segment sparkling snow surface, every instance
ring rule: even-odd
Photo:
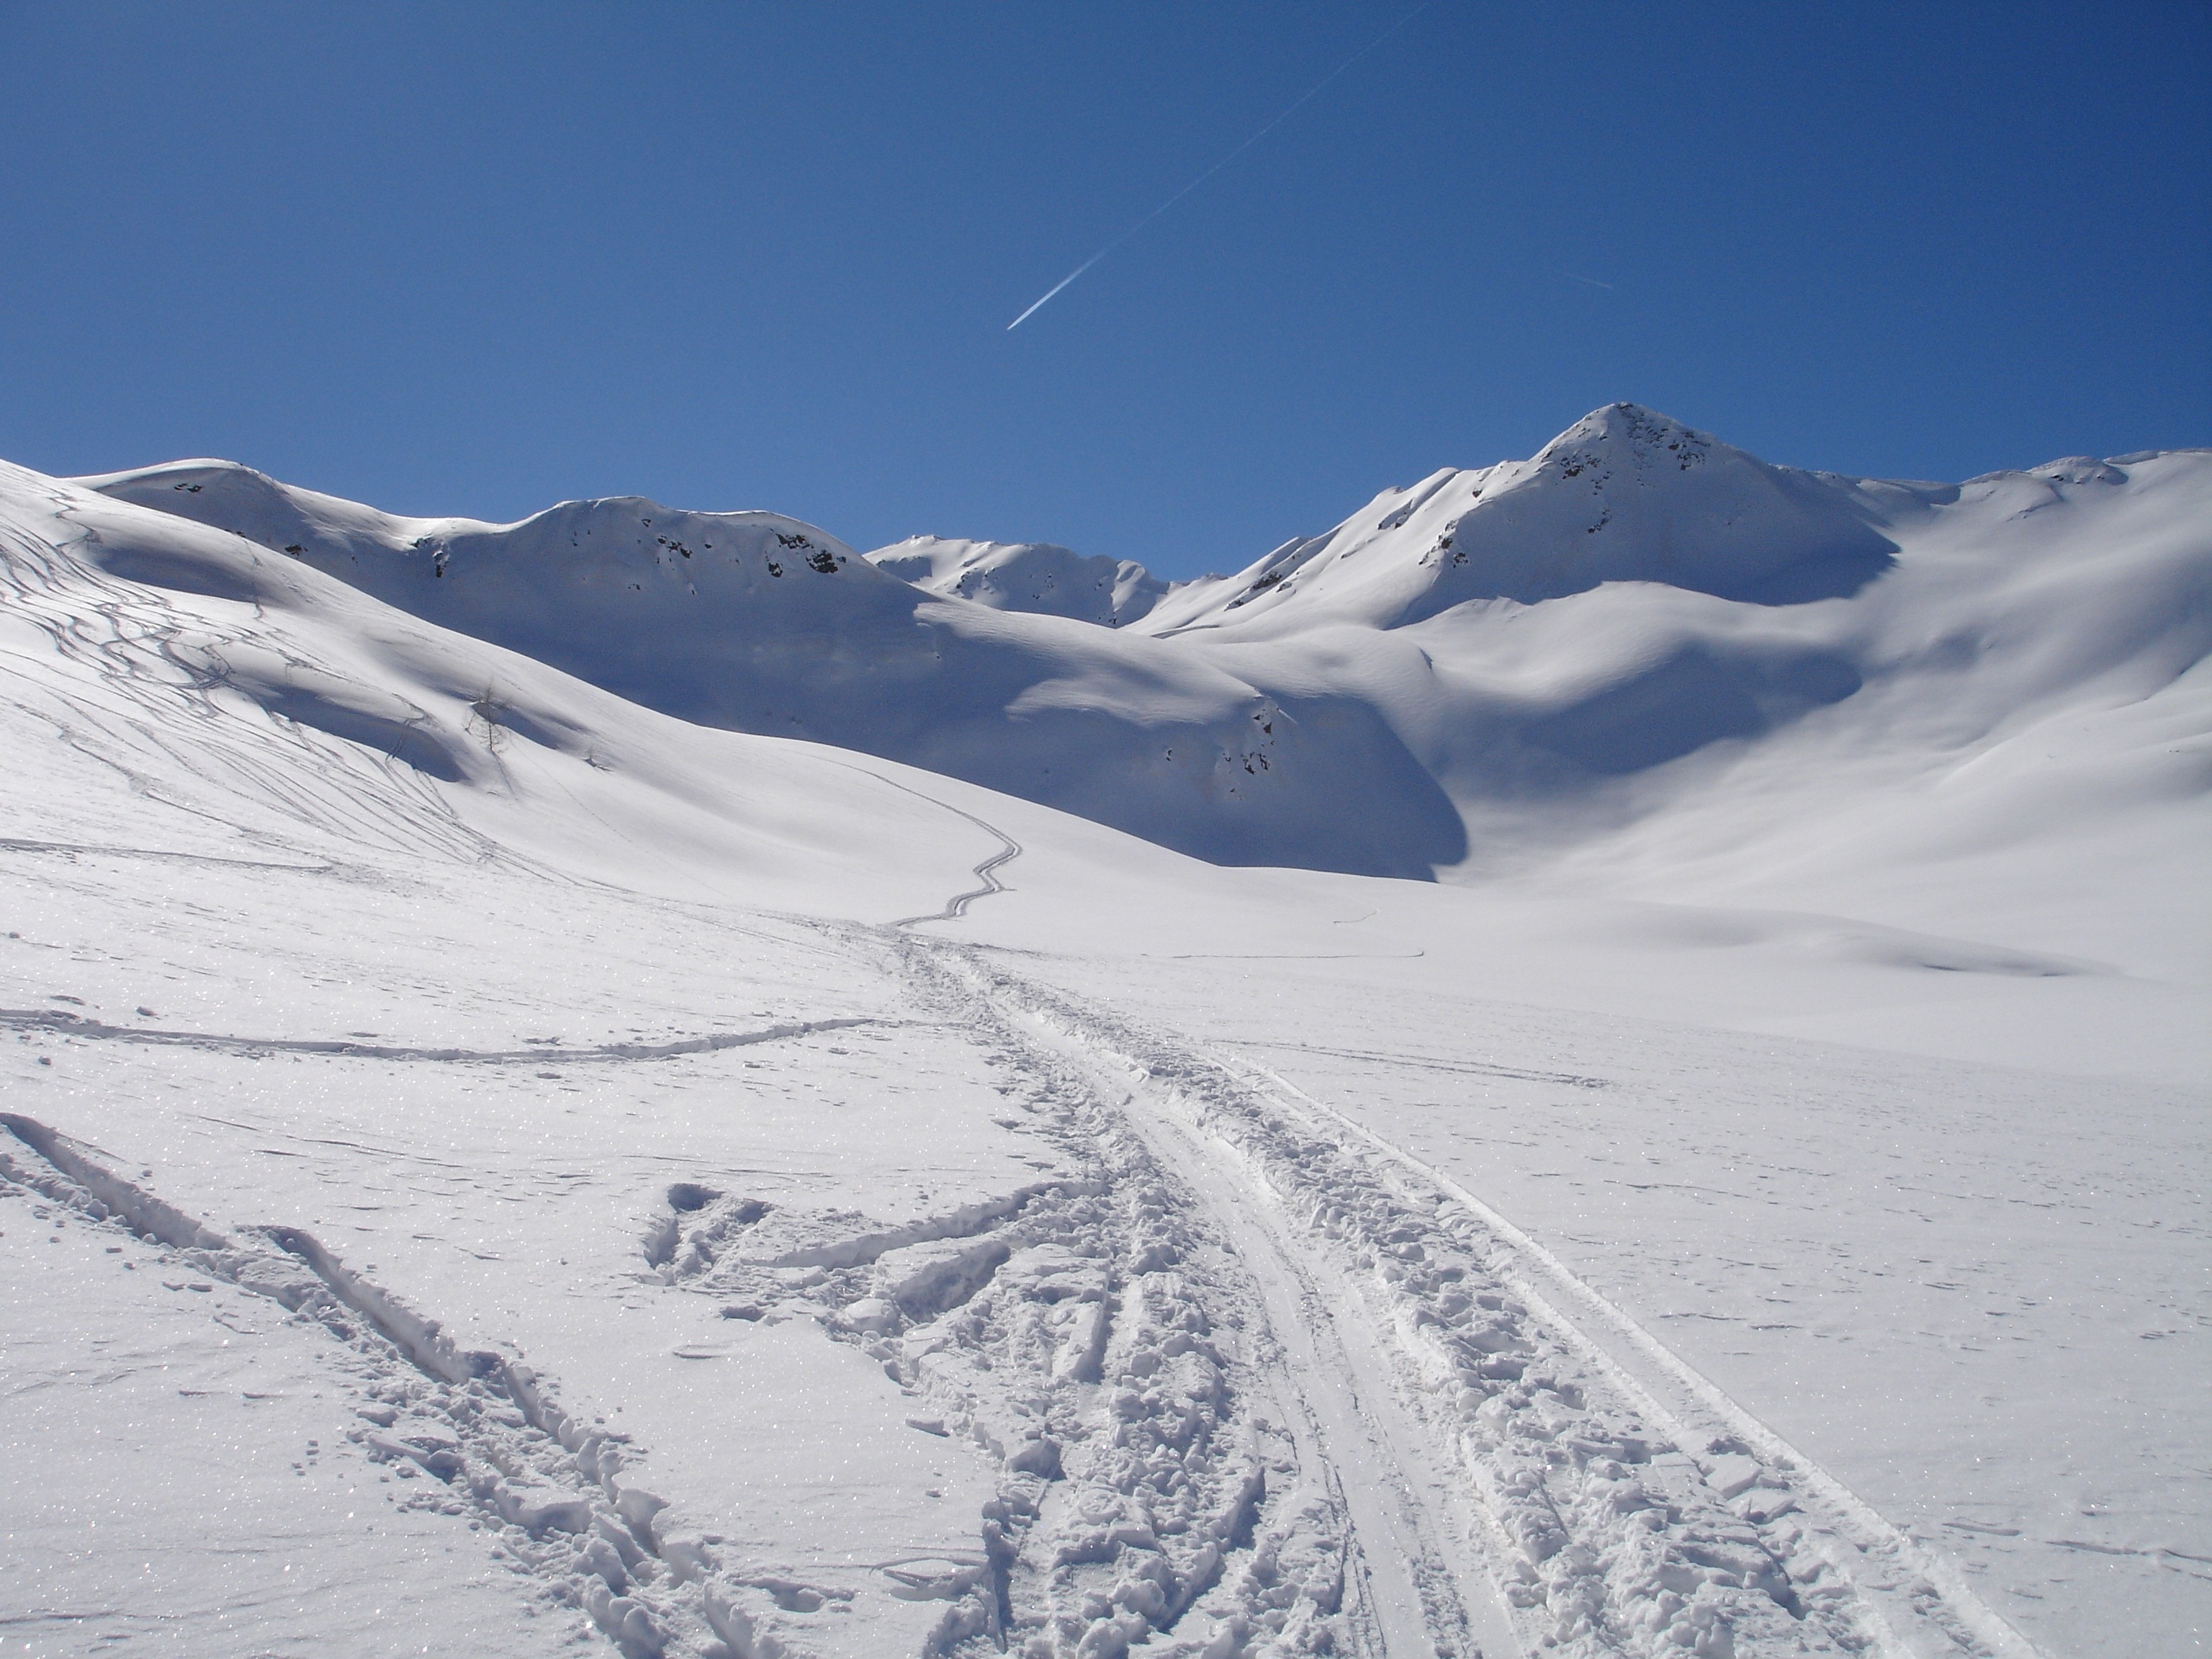
[[[2204,1206],[2209,455],[2068,463],[1950,488],[1791,473],[1625,406],[1592,416],[1529,463],[1435,477],[1237,575],[1173,586],[1057,550],[932,542],[863,558],[791,520],[575,503],[513,528],[394,519],[206,462],[73,483],[0,468],[0,1654],[1279,1655],[2190,1652],[2212,1611]],[[1097,616],[1058,590],[1105,581]]]

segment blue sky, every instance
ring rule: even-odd
[[[915,532],[1061,542],[1182,574],[1236,566],[1435,467],[1522,456],[1601,402],[1639,400],[1778,461],[1888,476],[1953,477],[2070,454],[2212,442],[2212,8],[2176,5],[1432,5],[1012,334],[1005,325],[1079,262],[1231,150],[1410,9],[1358,0],[1176,4],[115,4],[5,0],[0,52],[13,70],[0,112],[0,455],[50,471],[87,471],[210,453],[398,511],[513,518],[563,497],[636,493],[687,507],[775,507],[867,547]]]

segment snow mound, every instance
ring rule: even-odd
[[[866,555],[872,563],[933,593],[975,601],[998,610],[1064,617],[1110,628],[1121,626],[1146,616],[1170,591],[1170,586],[1133,562],[1079,555],[1052,544],[1013,544],[917,536]]]

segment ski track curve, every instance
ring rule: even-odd
[[[870,769],[844,763],[836,763],[962,818],[1000,842],[1000,850],[973,866],[971,873],[982,885],[952,896],[938,911],[899,919],[884,925],[890,930],[902,930],[926,922],[958,920],[964,917],[971,902],[1007,890],[996,872],[1021,855],[1025,849],[1014,838],[988,820]]]

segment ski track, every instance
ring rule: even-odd
[[[677,1182],[641,1230],[641,1272],[665,1294],[713,1297],[729,1319],[805,1318],[875,1359],[909,1397],[911,1427],[966,1442],[1001,1471],[970,1549],[878,1562],[865,1570],[873,1592],[941,1606],[923,1658],[1255,1659],[1353,1653],[1367,1659],[1504,1659],[1510,1654],[1729,1659],[1823,1654],[2015,1657],[2031,1653],[1938,1553],[1899,1534],[1465,1188],[1259,1066],[1146,1027],[1001,969],[989,952],[909,932],[997,892],[1020,844],[970,814],[1001,846],[939,911],[880,927],[811,923],[833,948],[889,966],[917,1018],[957,1030],[1001,1071],[1001,1091],[1077,1171],[902,1224]],[[345,1344],[362,1421],[352,1437],[410,1488],[405,1504],[473,1520],[539,1597],[571,1608],[629,1659],[690,1654],[805,1659],[855,1591],[730,1557],[650,1489],[647,1455],[498,1344],[475,1344],[348,1267],[304,1230],[277,1222],[220,1234],[36,1120],[0,1113],[21,1158],[0,1151],[0,1194],[46,1199],[159,1243],[182,1267],[272,1298]],[[0,1025],[206,1049],[511,1064],[665,1059],[877,1022],[850,1018],[593,1049],[429,1049],[122,1028],[50,1010],[9,1010]]]
[[[842,1017],[814,1021],[787,1022],[750,1031],[714,1033],[658,1043],[626,1042],[575,1048],[550,1045],[526,1049],[500,1050],[378,1045],[353,1040],[261,1038],[112,1024],[60,1011],[0,1009],[0,1029],[46,1030],[77,1037],[176,1047],[246,1055],[287,1053],[405,1061],[460,1062],[492,1065],[534,1065],[647,1061],[679,1057],[884,1023],[866,1017]]]
[[[73,1207],[92,1224],[115,1227],[161,1245],[179,1267],[276,1300],[297,1321],[319,1323],[347,1347],[359,1423],[348,1436],[402,1481],[416,1482],[401,1506],[473,1518],[493,1540],[492,1552],[550,1601],[578,1608],[627,1659],[658,1659],[676,1638],[712,1622],[710,1573],[697,1540],[661,1537],[653,1522],[665,1504],[626,1471],[639,1456],[627,1437],[562,1406],[552,1386],[510,1352],[474,1346],[346,1266],[303,1229],[270,1224],[228,1237],[110,1169],[85,1147],[22,1115],[0,1114],[0,1122],[29,1158],[0,1151],[0,1195],[39,1196]],[[687,1598],[679,1594],[689,1580],[705,1587]],[[717,1627],[733,1652],[748,1650]]]
[[[1296,1223],[1273,1205],[1255,1206],[1249,1175],[1192,1123],[1158,1112],[1139,1128],[1227,1228],[1261,1291],[1285,1372],[1298,1391],[1292,1407],[1304,1426],[1303,1450],[1330,1473],[1332,1491],[1344,1514],[1356,1595],[1352,1610],[1357,1650],[1383,1655],[1457,1655],[1515,1650],[1498,1589],[1458,1535],[1463,1517],[1453,1512],[1444,1480],[1397,1399],[1358,1309],[1338,1285],[1308,1271],[1290,1237]]]
[[[1981,1602],[1954,1565],[1937,1551],[1895,1528],[1832,1474],[1799,1451],[1565,1265],[1556,1255],[1451,1178],[1263,1067],[1252,1066],[1267,1083],[1465,1207],[1524,1259],[1514,1288],[1575,1337],[1625,1392],[1642,1401],[1655,1418],[1670,1422],[1685,1441],[1703,1434],[1710,1445],[1741,1441],[1767,1469],[1792,1472],[1821,1508],[1862,1591],[1893,1604],[1884,1610],[1894,1637],[1910,1649],[1916,1628],[1929,1625],[1941,1632],[1951,1649],[2026,1659],[2035,1650],[2011,1626]],[[1617,1341],[1594,1340],[1559,1310],[1561,1300],[1579,1306]]]
[[[1381,1054],[1371,1051],[1340,1048],[1273,1040],[1243,1038],[1244,1046],[1291,1049],[1297,1052],[1384,1063],[1401,1067],[1494,1077],[1594,1090],[1613,1086],[1607,1079],[1573,1074],[1528,1070],[1481,1062],[1443,1060],[1431,1057]]]
[[[1343,1628],[1345,1540],[1329,1470],[1310,1461],[1279,1407],[1272,1340],[1228,1233],[1087,1078],[1010,1020],[926,943],[892,933],[889,940],[919,1006],[962,1026],[1002,1069],[1009,1097],[1081,1172],[891,1230],[851,1212],[803,1211],[681,1182],[643,1241],[643,1255],[672,1289],[717,1297],[728,1317],[807,1316],[878,1361],[913,1397],[915,1428],[963,1440],[1000,1464],[1000,1486],[982,1516],[973,1563],[945,1562],[936,1591],[952,1602],[928,1650],[940,1655],[1016,1652],[1029,1659],[1117,1655],[1140,1642],[1144,1653],[1216,1659],[1253,1652],[1328,1652]],[[804,1654],[810,1609],[755,1605],[763,1632]],[[848,929],[846,937],[881,949],[885,933]]]
[[[885,925],[892,930],[902,930],[921,923],[962,919],[973,902],[1007,890],[996,872],[1020,855],[1024,849],[1013,837],[981,817],[950,805],[929,794],[861,768],[848,766],[848,769],[859,771],[876,781],[948,811],[988,833],[1000,843],[1000,850],[974,865],[972,873],[982,885],[952,896],[939,911],[901,919]]]
[[[1464,1189],[1267,1074],[1129,1025],[950,946],[932,946],[1013,1019],[1088,1057],[1091,1073],[1116,1079],[1121,1110],[1236,1242],[1265,1305],[1301,1376],[1341,1357],[1349,1382],[1306,1382],[1304,1401],[1340,1481],[1358,1478],[1367,1506],[1346,1501],[1338,1520],[1373,1592],[1347,1603],[1353,1643],[1388,1654],[1518,1647],[1570,1654],[2028,1654],[2033,1650],[1978,1600],[1948,1562],[1892,1528],[1832,1477],[1793,1450]],[[1385,1551],[1413,1572],[1391,1625],[1389,1585],[1371,1575]],[[1509,1637],[1487,1622],[1486,1582],[1510,1605]],[[1641,1378],[1613,1354],[1625,1342],[1641,1361]],[[1570,1306],[1613,1341],[1596,1340],[1564,1310]],[[1413,1601],[1421,1606],[1418,1638],[1401,1622]],[[1402,1500],[1389,1512],[1375,1502],[1380,1486]]]
[[[173,851],[73,842],[59,842],[0,836],[0,850],[33,854],[54,854],[73,858],[80,855],[177,863],[211,868],[245,869],[307,875],[333,874],[342,867],[331,863],[312,864],[229,859]]]
[[[228,629],[163,597],[160,590],[111,577],[66,544],[43,544],[12,529],[0,530],[9,555],[0,565],[0,591],[11,616],[40,631],[56,656],[87,678],[100,696],[53,697],[52,708],[20,707],[66,746],[118,776],[136,793],[235,834],[237,827],[167,792],[149,766],[185,770],[225,795],[247,800],[309,830],[410,858],[442,855],[460,864],[550,874],[467,824],[412,765],[289,720],[275,720],[279,740],[299,750],[307,764],[276,769],[264,758],[270,732],[258,728],[233,730],[217,700],[232,688],[226,650],[283,645],[281,631]],[[40,684],[44,665],[23,653],[26,685]],[[70,853],[66,843],[26,844],[9,850]],[[82,528],[82,544],[98,545],[98,532]],[[102,849],[115,856],[133,856],[132,849]],[[179,731],[192,734],[189,746],[177,742]],[[257,604],[252,621],[266,623]]]

